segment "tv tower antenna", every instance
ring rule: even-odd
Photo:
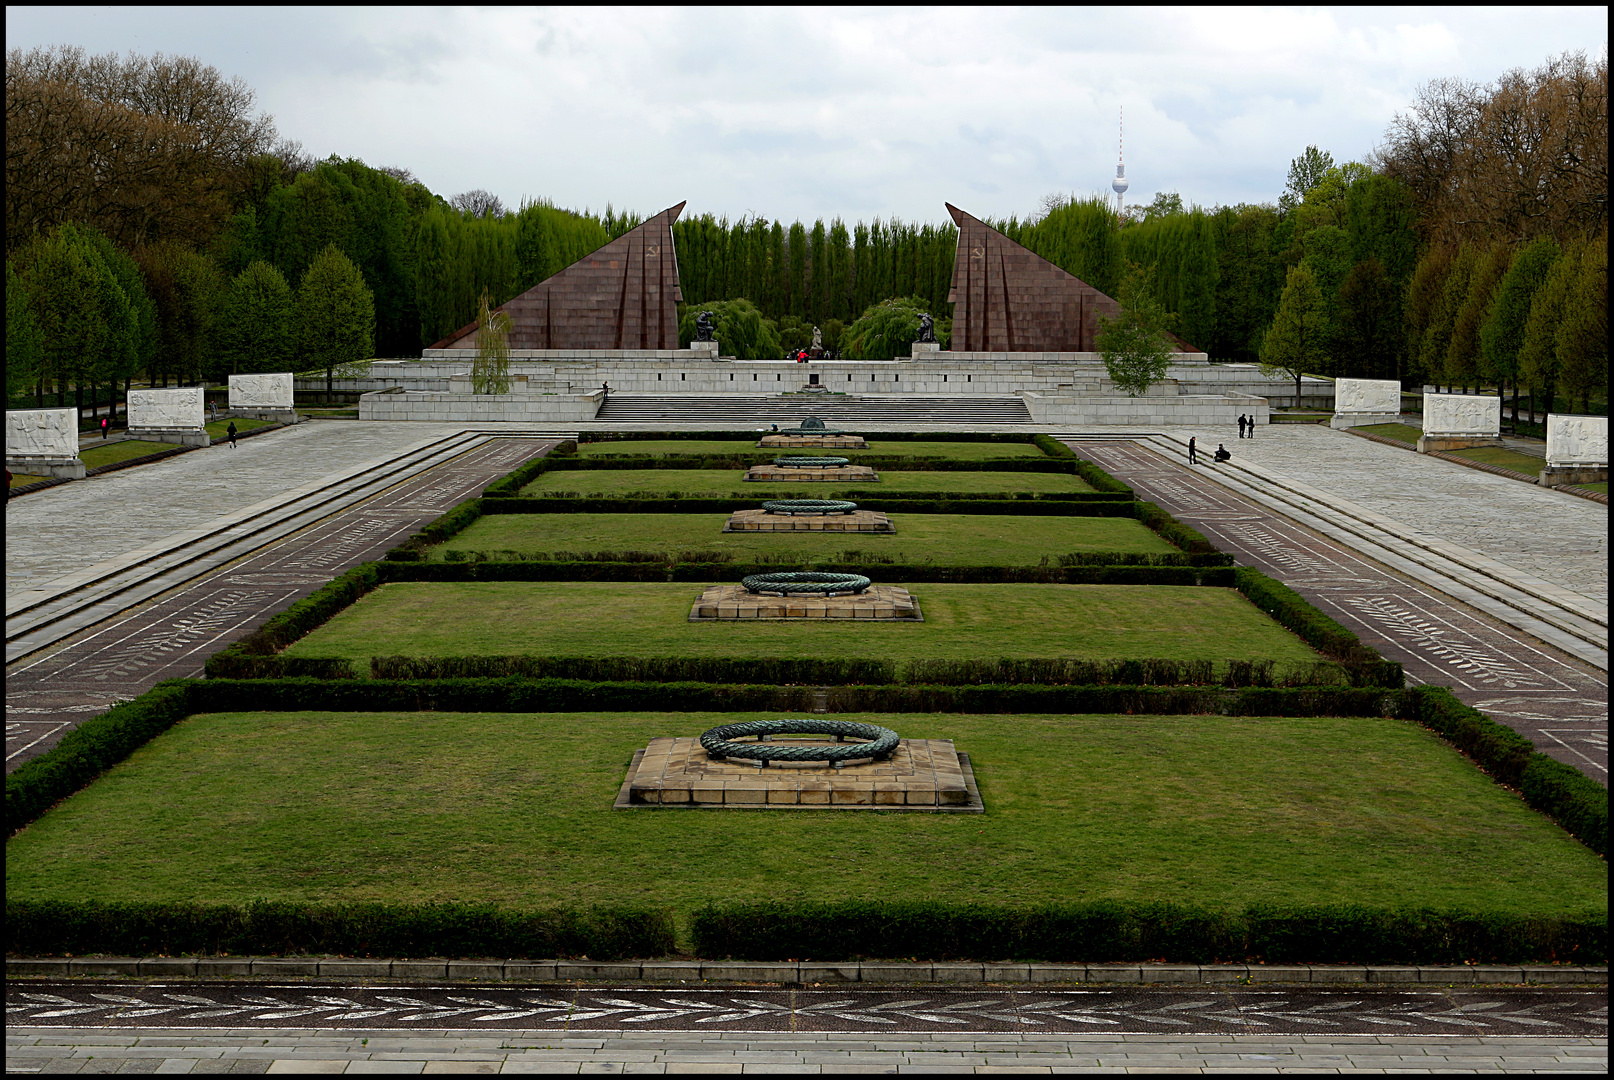
[[[1117,195],[1117,208],[1118,220],[1121,218],[1124,194],[1128,190],[1129,184],[1125,176],[1124,161],[1124,107],[1122,105],[1118,125],[1118,162],[1115,179],[1112,183],[1112,188]]]

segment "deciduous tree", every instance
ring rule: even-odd
[[[335,368],[340,365],[362,361],[371,357],[375,321],[373,297],[354,263],[333,244],[315,257],[298,287],[296,307],[299,326],[299,351],[305,367],[326,370],[327,392],[331,391]]]
[[[1290,269],[1274,321],[1264,336],[1260,356],[1261,371],[1265,375],[1283,374],[1294,379],[1296,405],[1300,403],[1302,374],[1316,372],[1326,360],[1327,317],[1321,294],[1311,271],[1302,264]]]
[[[1151,269],[1129,262],[1120,290],[1121,311],[1117,317],[1100,317],[1095,343],[1113,383],[1132,397],[1145,393],[1149,386],[1165,378],[1169,368],[1172,350],[1166,332],[1170,320],[1164,307],[1155,297],[1151,279]]]

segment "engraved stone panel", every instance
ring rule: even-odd
[[[79,442],[74,408],[59,409],[7,410],[6,453],[8,458],[27,457],[77,458]]]
[[[1400,413],[1400,383],[1396,380],[1384,380],[1341,378],[1335,380],[1335,413]]]
[[[293,373],[267,373],[229,375],[229,405],[230,409],[253,407],[289,409],[294,408],[293,383]]]
[[[678,349],[677,304],[682,301],[672,229],[685,204],[678,203],[498,307],[510,317],[509,344],[512,350],[590,349],[594,350]],[[434,349],[474,349],[476,325],[473,321],[430,347]]]
[[[130,390],[128,397],[128,424],[131,429],[201,429],[204,423],[204,401],[202,387],[148,390]]]
[[[1501,400],[1493,395],[1462,395],[1425,393],[1424,398],[1423,429],[1426,436],[1441,435],[1496,437],[1500,434]]]
[[[1606,465],[1608,461],[1608,417],[1549,414],[1547,420],[1547,460],[1550,466],[1575,465]]]

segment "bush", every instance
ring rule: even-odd
[[[1528,805],[1544,813],[1598,854],[1606,856],[1608,790],[1577,770],[1536,751],[1529,739],[1459,701],[1447,687],[1421,686],[1413,690],[1417,720],[1446,739],[1500,783],[1519,789]]]
[[[548,462],[547,472],[566,471],[676,470],[682,471],[703,470],[735,471],[770,463],[783,452],[776,450],[739,451],[723,455],[629,455],[552,460]],[[924,457],[859,454],[852,463],[881,471],[1004,472],[1059,474],[1076,474],[1073,462],[1029,458],[982,459],[961,461]]]
[[[1103,900],[1022,907],[940,901],[850,901],[767,901],[715,903],[695,912],[690,923],[695,953],[703,958],[760,961],[805,960],[828,962],[858,960],[1211,963],[1216,962],[1400,964],[1564,962],[1599,965],[1606,959],[1607,919],[1603,911],[1551,918],[1492,913],[1384,910],[1355,905],[1255,907],[1239,913],[1161,902]]]
[[[1219,565],[1232,565],[1234,557],[1220,552],[1208,539],[1198,532],[1182,524],[1155,504],[1148,502],[1138,502],[1137,507],[1137,519],[1168,542],[1188,553],[1220,559]]]
[[[1000,493],[950,494],[938,499],[934,493],[883,492],[872,496],[859,491],[855,499],[861,509],[892,513],[978,514],[1039,516],[1134,517],[1133,503],[1102,493],[1069,493],[1031,498],[1017,498]],[[483,505],[483,514],[608,513],[728,513],[759,508],[762,497],[676,498],[659,496],[590,498],[574,496],[488,498]]]
[[[383,568],[402,568],[410,564],[371,562],[354,567],[314,593],[266,621],[262,627],[210,657],[205,664],[205,673],[210,677],[232,677],[236,670],[256,670],[242,666],[247,658],[262,657],[281,660],[273,655],[318,627],[380,583]],[[416,564],[420,570],[426,569],[426,564]]]
[[[242,906],[168,902],[35,901],[7,899],[7,952],[29,956],[108,954],[125,956],[232,955],[315,955],[476,958],[588,958],[600,960],[664,956],[674,952],[674,922],[669,913],[645,907],[558,908],[534,911],[508,910],[493,904],[456,902],[401,904],[371,902],[328,904],[293,901],[258,901]]]
[[[1323,613],[1297,593],[1253,568],[1237,567],[1234,571],[1235,587],[1254,604],[1318,651],[1342,664],[1356,685],[1398,687],[1405,685],[1402,664],[1384,658],[1374,650],[1362,644],[1356,634]]]
[[[1090,462],[1080,458],[1068,445],[1047,435],[1039,434],[1032,437],[1032,442],[1051,457],[1074,461],[1076,473],[1096,491],[1121,495],[1129,499],[1136,497],[1133,489]]]

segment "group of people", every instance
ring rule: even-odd
[[[1188,459],[1191,465],[1200,463],[1197,454],[1197,437],[1190,437],[1188,445]],[[1213,456],[1215,463],[1231,460],[1231,453],[1225,449],[1225,444],[1219,444]],[[1240,416],[1242,436],[1244,417]]]
[[[1254,431],[1256,424],[1255,418],[1252,416],[1247,417],[1241,413],[1237,419],[1239,434],[1239,438],[1254,438]]]

